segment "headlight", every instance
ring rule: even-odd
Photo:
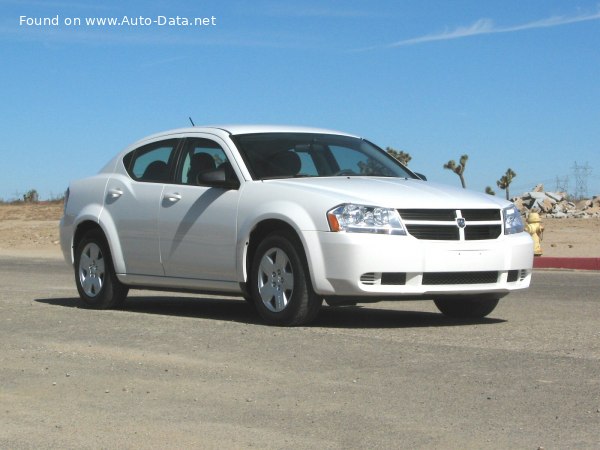
[[[503,209],[504,230],[504,234],[508,235],[511,234],[519,233],[524,231],[524,225],[521,216],[520,212],[516,206],[512,205]]]
[[[405,235],[407,234],[401,222],[398,212],[394,209],[352,204],[342,204],[327,212],[327,217],[331,231],[338,232],[350,232]]]

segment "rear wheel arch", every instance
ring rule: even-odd
[[[86,220],[77,225],[76,229],[73,236],[72,251],[73,255],[79,244],[85,235],[92,230],[96,229],[101,231],[105,235],[101,227],[95,222],[90,220]]]
[[[82,238],[90,231],[96,229],[102,233],[110,251],[115,271],[120,274],[126,272],[126,267],[116,229],[113,222],[104,220],[99,222],[95,220],[86,219],[76,225],[72,246],[73,262],[74,260],[74,252]]]

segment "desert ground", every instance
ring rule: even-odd
[[[58,223],[62,213],[63,204],[59,202],[50,203],[41,202],[30,204],[26,203],[8,204],[0,204],[0,255],[9,256],[28,256],[61,258],[58,230]],[[561,219],[541,218],[545,229],[542,242],[543,256],[568,257],[600,257],[600,219],[594,218],[585,219],[579,218],[569,218]]]

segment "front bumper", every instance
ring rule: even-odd
[[[496,293],[499,297],[513,290],[528,288],[530,281],[533,262],[533,246],[531,237],[526,233],[502,236],[492,240],[464,241],[443,241],[419,240],[411,236],[380,235],[372,234],[320,232],[315,231],[304,234],[313,287],[318,294],[325,296],[364,297],[383,297],[431,298],[444,295]]]

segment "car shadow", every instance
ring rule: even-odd
[[[507,322],[502,319],[491,318],[469,319],[457,319],[448,317],[438,312],[418,311],[382,308],[372,308],[367,304],[363,305],[344,307],[323,307],[319,315],[311,326],[315,327],[334,328],[408,328],[449,327],[454,326],[487,325]]]
[[[416,311],[382,308],[372,308],[368,306],[331,307],[324,305],[315,321],[306,327],[313,328],[335,328],[362,329],[449,327],[454,326],[489,325],[507,322],[505,320],[493,318],[471,319],[453,319],[436,312]],[[134,313],[217,320],[264,326],[264,323],[252,305],[242,299],[234,298],[230,299],[202,297],[184,297],[157,295],[131,296],[118,310]],[[35,299],[36,302],[68,308],[87,309],[78,297],[58,298]]]
[[[234,298],[230,299],[198,297],[184,297],[160,295],[150,295],[146,296],[129,296],[124,304],[114,310],[134,313],[181,317],[219,320],[251,324],[262,324],[261,319],[256,312],[253,306],[242,299]],[[51,305],[93,311],[97,311],[88,307],[77,297],[59,298],[38,299],[34,301]]]

